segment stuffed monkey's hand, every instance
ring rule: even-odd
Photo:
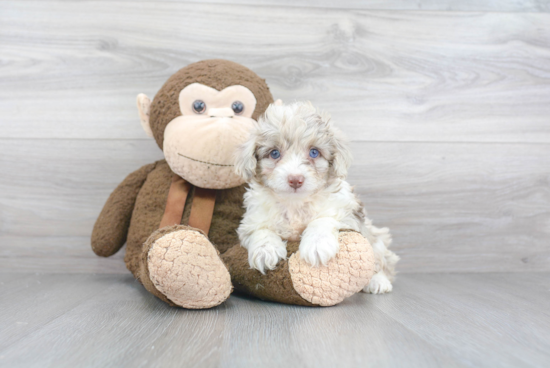
[[[248,249],[248,258],[250,267],[256,269],[264,275],[266,270],[273,270],[281,259],[285,259],[287,255],[286,243],[276,234],[269,230],[256,230],[243,242],[243,246]]]
[[[313,266],[317,267],[321,265],[325,265],[338,253],[339,249],[338,232],[337,221],[329,218],[322,218],[313,221],[309,224],[302,234],[300,245],[299,247],[300,257]]]

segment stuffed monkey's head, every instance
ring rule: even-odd
[[[235,149],[246,141],[258,118],[274,100],[264,80],[244,66],[225,60],[206,60],[189,65],[172,75],[159,91],[152,102],[143,94],[138,95],[138,107],[142,125],[146,132],[155,139],[161,149],[172,171],[194,185],[202,188],[217,189],[231,188],[243,184],[242,178],[236,174],[233,165],[233,157]]]

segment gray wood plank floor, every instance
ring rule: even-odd
[[[377,296],[359,293],[338,306],[329,308],[307,308],[269,303],[234,295],[221,306],[210,310],[192,311],[169,307],[149,294],[129,275],[95,275],[13,274],[0,274],[0,367],[164,367],[168,366],[237,367],[548,367],[550,363],[550,277],[549,273],[425,274],[400,274],[392,294]]]

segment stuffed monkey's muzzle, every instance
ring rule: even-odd
[[[240,116],[235,116],[232,110],[223,108],[217,109],[212,108],[203,115],[180,116],[171,121],[166,128],[164,135],[163,151],[166,159],[172,171],[194,185],[202,188],[213,189],[223,189],[235,187],[244,183],[243,179],[235,173],[233,160],[235,149],[246,141],[252,129],[256,123],[253,119]]]

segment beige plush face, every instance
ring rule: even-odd
[[[179,95],[179,104],[182,115],[175,118],[167,126],[164,132],[164,142],[163,147],[164,155],[172,171],[196,186],[204,188],[217,189],[229,188],[241,185],[245,181],[234,172],[233,162],[234,152],[242,143],[246,141],[257,122],[251,118],[256,105],[256,99],[254,95],[248,88],[238,85],[231,86],[220,91],[198,83],[193,83],[184,88]]]

